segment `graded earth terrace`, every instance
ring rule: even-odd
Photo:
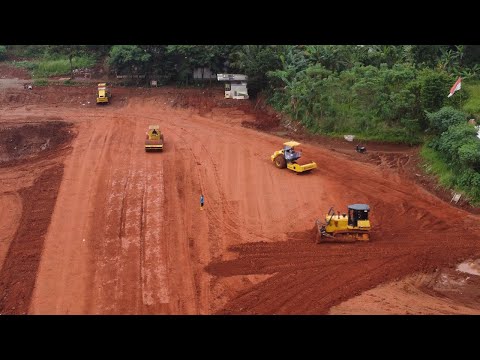
[[[352,143],[314,140],[280,128],[278,116],[258,109],[254,100],[224,99],[222,89],[130,88],[111,87],[112,99],[107,105],[96,105],[96,84],[74,87],[49,85],[28,90],[12,81],[0,89],[0,314],[317,314],[340,313],[432,313],[449,288],[448,304],[441,307],[443,313],[480,313],[476,283],[478,276],[458,273],[449,287],[432,286],[435,279],[446,282],[448,278],[419,276],[455,268],[462,260],[480,258],[480,217],[454,205],[423,187],[415,173],[416,148],[371,146],[365,154],[356,152]],[[315,244],[315,222],[333,206],[340,211],[355,203],[369,204],[372,228],[369,242]],[[305,162],[315,161],[317,168],[301,174],[277,168],[269,157],[288,140],[300,141]],[[166,141],[161,152],[145,152],[145,134],[151,124],[158,125]],[[395,282],[394,296],[385,296],[386,284]],[[199,195],[205,194],[204,211],[199,210]],[[388,301],[389,306],[375,307],[372,303]],[[423,302],[412,302],[409,296],[420,296]],[[351,304],[345,301],[367,293]],[[469,291],[475,298],[466,299]]]

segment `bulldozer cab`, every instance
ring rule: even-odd
[[[356,227],[358,226],[358,221],[361,220],[368,220],[368,216],[370,209],[368,205],[364,204],[354,204],[348,206],[348,225]]]
[[[155,150],[159,150],[162,151],[164,146],[164,136],[160,129],[160,125],[149,125],[148,131],[146,132],[145,147],[145,151]]]
[[[159,140],[161,135],[160,132],[159,125],[150,125],[147,134],[148,139],[153,140]]]
[[[283,144],[284,146],[284,150],[290,149],[294,150],[295,147],[300,145],[301,144],[295,141],[288,141]]]
[[[108,103],[111,96],[110,92],[107,86],[107,83],[99,83],[97,87],[97,98],[96,96],[97,103]]]
[[[294,141],[284,142],[284,155],[286,160],[290,162],[293,162],[301,157],[301,152],[299,152],[295,151],[295,146],[299,146],[301,144],[299,143]]]

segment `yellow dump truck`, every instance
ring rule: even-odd
[[[109,103],[111,98],[111,93],[106,83],[99,83],[97,89],[96,103],[98,104],[102,104]]]
[[[145,147],[145,151],[156,150],[163,151],[164,143],[164,137],[159,128],[159,125],[150,125],[147,132],[146,131]]]

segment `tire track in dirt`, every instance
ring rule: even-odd
[[[165,140],[172,144],[176,154],[174,162],[167,161],[170,178],[175,175],[177,182],[174,191],[165,191],[169,194],[168,205],[169,210],[172,204],[185,203],[187,197],[181,189],[196,188],[205,189],[205,183],[213,177],[216,185],[213,190],[203,191],[207,198],[209,233],[209,241],[210,257],[219,257],[224,251],[223,239],[229,234],[237,234],[238,230],[235,226],[233,211],[229,209],[229,203],[225,199],[225,195],[215,163],[208,150],[203,144],[202,139],[180,125],[173,127],[163,123],[162,128],[170,138]],[[187,264],[186,274],[191,274],[193,280],[192,287],[195,293],[196,313],[201,309],[208,308],[208,292],[201,291],[199,282],[201,277],[198,269]],[[189,254],[190,262],[201,260],[193,249],[195,242],[190,234],[194,234],[195,230],[190,223],[187,216],[185,220],[178,228],[186,228],[184,235],[185,240],[178,239],[175,243],[186,244],[182,253]],[[161,116],[146,115],[142,118],[158,123],[162,123]],[[185,182],[183,176],[192,172],[192,186]],[[178,193],[178,199],[173,200],[171,194]],[[184,168],[182,164],[190,162],[189,167]],[[211,175],[211,169],[214,169],[214,176]],[[201,297],[203,306],[198,302]],[[182,213],[186,210],[178,210],[178,213]],[[206,155],[207,162],[202,155]],[[198,156],[202,156],[202,162]],[[182,156],[186,153],[187,157]]]
[[[174,162],[170,159],[166,161],[167,171],[170,175],[169,179],[175,177],[177,180],[174,188],[164,191],[168,194],[167,205],[168,213],[174,205],[192,201],[191,190],[186,193],[181,189],[205,188],[205,183],[213,179],[214,187],[209,186],[210,191],[204,192],[207,198],[206,211],[208,220],[209,234],[208,232],[210,258],[220,256],[224,250],[224,245],[217,241],[222,241],[226,236],[238,233],[238,229],[234,227],[235,222],[233,212],[230,208],[220,181],[219,173],[214,160],[200,138],[179,124],[175,127],[163,123],[162,116],[152,116],[148,114],[142,119],[149,119],[150,122],[161,123],[162,131],[166,132],[166,154],[172,145],[176,155]],[[176,225],[177,229],[177,235],[170,234],[171,237],[179,236],[178,228],[184,229],[182,239],[174,240],[175,248],[181,243],[183,248],[181,253],[188,254],[188,264],[202,262],[203,255],[198,253],[196,247],[194,222],[189,220],[197,211],[193,211],[181,223]],[[206,275],[196,266],[186,265],[184,277],[192,276],[192,290],[185,290],[189,293],[193,291],[196,305],[193,313],[203,312],[211,306],[209,299],[209,290],[203,291],[204,287],[200,285]],[[190,174],[192,185],[185,181],[184,174]],[[183,300],[176,300],[177,306],[182,306]],[[177,213],[183,213],[187,210],[177,209]],[[178,194],[178,199],[173,199],[172,194]],[[211,169],[215,170],[212,177]],[[172,273],[179,270],[171,269]],[[166,225],[167,229],[173,225]],[[189,164],[185,168],[183,164]],[[186,203],[184,207],[190,207]]]
[[[229,202],[226,200],[226,196],[221,183],[221,177],[218,171],[216,164],[209,151],[205,146],[202,139],[195,135],[191,132],[182,127],[181,130],[196,141],[193,141],[180,134],[178,130],[170,128],[168,130],[175,133],[178,138],[186,147],[196,163],[197,167],[200,166],[197,176],[201,191],[209,198],[208,205],[209,210],[208,215],[211,219],[208,223],[216,224],[212,226],[219,226],[224,225],[224,233],[220,236],[213,234],[214,230],[212,232],[212,236],[216,238],[221,239],[226,236],[225,231],[230,232],[230,234],[238,234],[238,227],[235,220],[235,216],[229,206]],[[206,193],[204,182],[202,179],[202,174],[204,178],[212,177],[215,181],[215,190],[211,193]],[[223,251],[223,243],[211,243],[212,258],[218,258]],[[202,161],[192,148],[188,144],[201,144],[198,153],[207,156],[207,161]],[[211,170],[213,170],[213,176],[209,175]],[[206,169],[210,170],[207,174]]]
[[[9,248],[11,243],[18,228],[20,222],[22,211],[22,200],[19,194],[15,191],[7,191],[3,193],[0,193],[0,270],[1,270]]]
[[[167,272],[167,248],[164,243],[164,216],[165,212],[164,208],[165,199],[164,176],[164,169],[163,164],[152,158],[147,162],[146,191],[146,204],[145,229],[144,264],[142,268],[142,295],[143,305],[150,306],[157,304],[168,304],[170,300]]]
[[[195,251],[197,241],[196,236],[200,232],[196,228],[199,219],[192,220],[198,212],[196,195],[193,189],[201,188],[201,178],[197,169],[197,164],[191,156],[191,150],[187,141],[176,131],[167,126],[162,126],[162,130],[165,134],[165,144],[164,153],[160,155],[167,175],[164,179],[164,189],[165,199],[163,205],[165,214],[163,238],[168,246],[168,271],[170,282],[175,284],[171,293],[169,307],[164,310],[168,313],[179,313],[196,314],[201,313],[204,305],[199,302],[202,294],[197,266],[194,262],[196,258]],[[162,122],[155,118],[156,123]]]
[[[99,246],[97,261],[98,267],[94,282],[103,284],[97,289],[95,310],[104,313],[150,313],[169,301],[166,262],[166,250],[161,246],[163,215],[162,207],[164,194],[163,185],[163,170],[161,164],[144,152],[142,142],[144,131],[141,125],[125,118],[117,118],[115,127],[121,129],[112,139],[113,145],[110,151],[121,156],[111,154],[110,158],[114,159],[114,172],[104,180],[110,181],[103,192],[106,197],[106,219],[99,227],[105,230],[104,246]],[[136,160],[140,154],[146,159],[140,162]],[[132,304],[132,294],[136,294],[134,304]],[[136,131],[132,132],[128,130],[133,125]]]
[[[146,239],[145,241],[146,235],[145,236],[146,228],[146,206],[147,196],[146,198],[147,180],[145,176],[145,181],[143,185],[143,189],[141,202],[140,217],[140,221],[139,225],[140,229],[140,234],[139,245],[140,249],[139,274],[140,274],[139,278],[140,288],[142,296],[142,302],[143,300],[144,289],[143,274],[143,269],[145,265],[145,247]],[[147,165],[145,161],[145,168],[147,168]]]
[[[132,172],[128,166],[131,159],[130,146],[133,142],[132,136],[125,132],[127,121],[119,117],[114,120],[114,127],[118,130],[112,134],[108,150],[110,162],[112,169],[111,176],[103,181],[109,181],[104,194],[100,194],[107,197],[104,205],[105,217],[104,224],[99,224],[97,231],[104,234],[100,238],[101,243],[96,243],[94,253],[96,265],[94,280],[97,285],[95,296],[95,303],[93,311],[97,313],[119,313],[126,279],[122,277],[125,266],[125,260],[122,255],[129,250],[130,242],[127,233],[126,224],[128,215],[128,223],[139,219],[131,219],[127,212],[129,203],[130,191],[133,181]],[[131,311],[139,307],[136,302]],[[122,167],[118,168],[118,162],[122,163]]]

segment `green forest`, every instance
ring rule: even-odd
[[[141,80],[145,86],[152,79],[157,79],[162,85],[199,86],[192,77],[195,68],[209,68],[214,73],[242,73],[249,76],[248,86],[251,99],[261,95],[277,111],[301,123],[310,133],[331,136],[355,135],[357,139],[420,145],[426,169],[438,176],[440,184],[463,194],[474,204],[480,205],[480,140],[474,119],[480,124],[480,46],[472,45],[5,45],[0,47],[0,60],[29,70],[38,85],[47,84],[49,76],[73,75],[74,69],[100,67],[108,74],[146,75]],[[448,98],[451,86],[461,77],[461,89]],[[137,78],[135,85],[142,85]]]

